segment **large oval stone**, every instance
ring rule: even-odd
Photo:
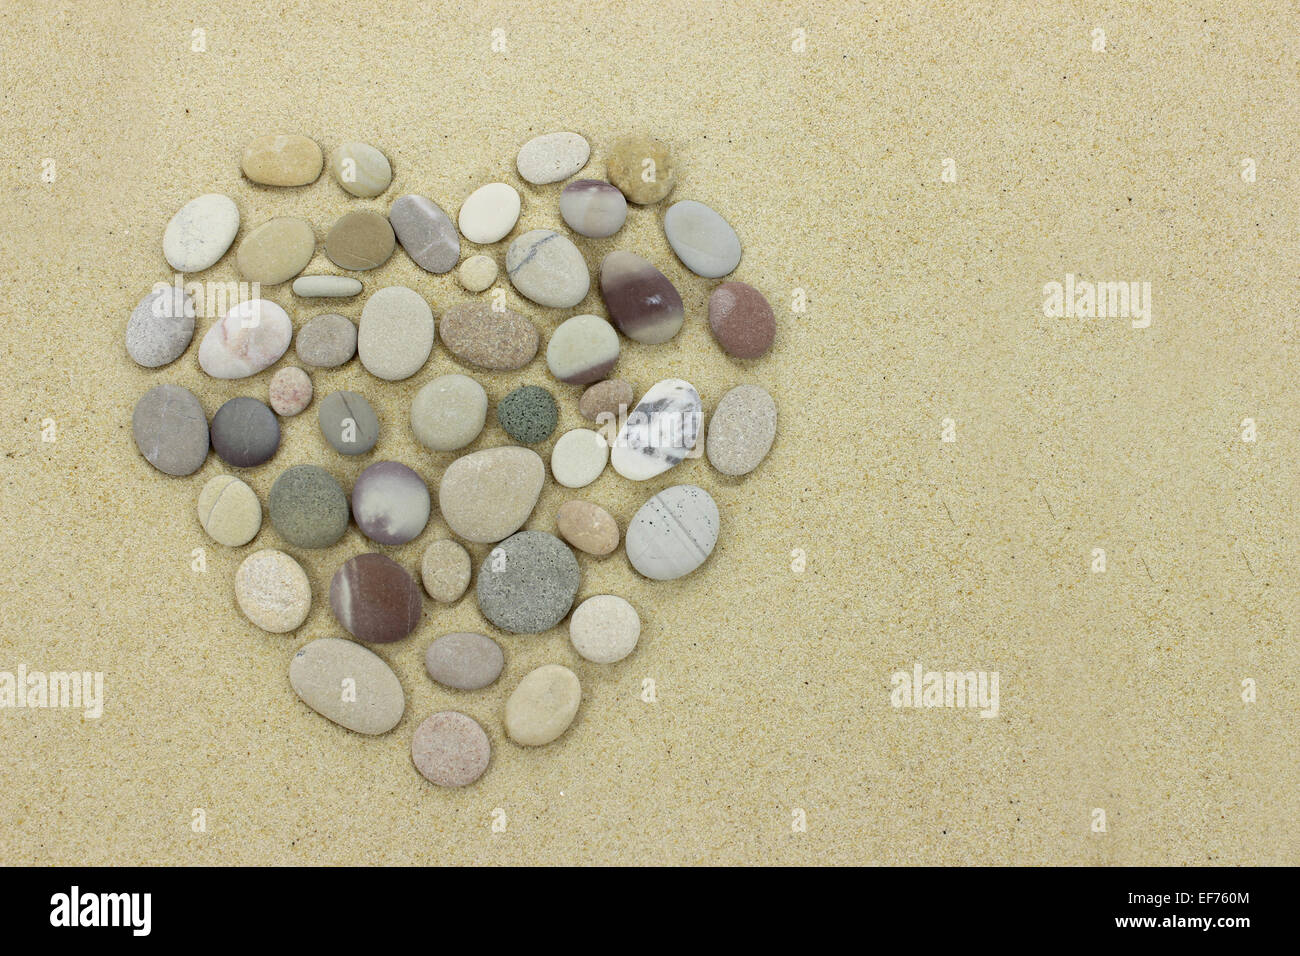
[[[136,404],[133,414],[133,436],[140,452],[151,465],[168,475],[185,476],[193,473],[203,466],[210,446],[208,421],[197,397],[182,385],[162,384],[150,389]]]
[[[253,375],[269,367],[283,356],[292,339],[292,324],[285,310],[275,303],[265,299],[254,299],[239,304],[230,309],[220,321],[211,327],[200,344],[198,355],[200,366],[210,376],[221,379],[237,379]]]
[[[287,187],[304,185],[314,182],[322,171],[324,160],[320,146],[309,137],[296,134],[271,134],[259,137],[248,144],[242,155],[241,166],[244,175],[253,182],[265,185]]]
[[[236,260],[240,273],[251,282],[269,285],[282,283],[298,275],[309,263],[315,251],[315,236],[311,225],[305,220],[295,217],[278,217],[261,224],[248,233],[242,241],[236,254]]]
[[[439,508],[445,521],[454,533],[471,542],[488,543],[499,541],[514,533],[526,522],[537,502],[545,480],[546,468],[540,456],[532,450],[515,446],[504,446],[475,452],[457,459],[444,471],[439,488]]]
[[[698,392],[691,383],[678,379],[668,379],[657,383],[648,390],[628,416],[616,438],[609,458],[615,470],[626,478],[639,481],[657,476],[684,460],[696,446],[702,427],[702,406]]]
[[[240,222],[240,215],[234,201],[222,194],[204,194],[190,201],[177,212],[168,223],[163,238],[164,256],[173,269],[182,273],[199,272],[211,267],[226,253],[236,236]]]
[[[719,531],[719,513],[715,502],[707,492],[695,485],[678,485],[666,489],[648,500],[637,512],[628,527],[625,539],[625,548],[630,562],[639,573],[654,580],[672,580],[688,574],[704,563],[716,545]]]
[[[490,552],[480,568],[476,587],[480,611],[495,626],[512,633],[533,634],[544,632],[562,621],[573,605],[581,580],[579,565],[572,551],[559,539],[547,532],[523,531],[509,537]]]
[[[389,211],[389,218],[398,242],[414,262],[423,269],[435,274],[443,274],[454,268],[459,260],[460,250],[459,234],[447,213],[431,200],[420,195],[403,195],[395,201]]]
[[[511,282],[519,293],[540,305],[555,308],[567,308],[576,305],[586,297],[590,287],[590,274],[581,252],[569,239],[551,230],[536,229],[519,236],[509,246],[506,257],[506,269]]]
[[[293,691],[314,711],[349,730],[370,735],[382,734],[394,728],[402,719],[405,704],[404,693],[396,675],[384,661],[370,650],[354,642],[340,638],[327,637],[314,640],[298,650],[290,663],[289,676]]]
[[[711,464],[721,473],[731,476],[745,475],[757,468],[771,449],[776,434],[777,412],[775,401],[767,391],[758,385],[749,384],[738,386],[728,391],[719,402],[708,425],[706,451]]]
[[[666,237],[674,252],[685,266],[697,275],[708,278],[717,278],[732,272],[739,264],[741,257],[741,243],[735,231],[720,214],[704,204],[691,200],[676,202],[665,214],[663,225]]]
[[[489,304],[464,303],[448,308],[441,317],[441,336],[443,343],[456,358],[468,364],[492,370],[515,370],[529,363],[536,354],[539,346],[539,334],[533,323],[526,317],[510,310],[495,311]]]

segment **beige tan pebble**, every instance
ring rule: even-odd
[[[620,534],[617,522],[607,510],[591,502],[579,500],[574,500],[563,503],[557,512],[557,529],[561,537],[575,548],[595,556],[602,556],[612,553],[618,546]]]
[[[300,565],[289,555],[274,549],[264,549],[249,556],[240,564],[235,577],[235,596],[240,609],[252,623],[264,630],[273,633],[286,633],[299,627],[306,618],[311,606],[311,591],[308,577]]]
[[[349,194],[362,198],[371,198],[382,194],[392,182],[392,170],[390,162],[380,150],[366,143],[350,142],[337,147],[331,155],[330,167],[333,178]]]
[[[413,737],[411,748],[413,762],[420,774],[436,785],[447,787],[459,787],[471,784],[481,776],[489,764],[491,751],[489,739],[477,721],[465,714],[454,711],[443,711],[432,715],[419,725]]]
[[[625,658],[634,650],[640,636],[641,624],[638,613],[626,599],[615,595],[597,595],[585,600],[571,614],[569,626],[571,643],[582,657],[595,663],[612,664]]]
[[[480,302],[467,302],[451,307],[444,312],[440,321],[441,338],[448,351],[461,362],[492,370],[515,370],[529,363],[536,354],[539,346],[539,336],[536,326],[525,316],[507,309],[496,310],[492,305]]]
[[[289,417],[299,414],[310,404],[313,394],[313,387],[309,375],[302,369],[292,366],[286,366],[275,373],[269,384],[269,404],[278,415]]]
[[[204,531],[218,543],[231,547],[240,547],[253,539],[261,528],[262,510],[257,494],[243,481],[231,475],[216,475],[207,481],[200,493],[198,501],[198,516]]]
[[[565,433],[554,445],[551,457],[551,471],[556,481],[565,487],[575,489],[585,487],[599,478],[609,460],[609,447],[605,438],[598,432],[588,429],[574,429]]]
[[[295,277],[307,266],[315,252],[315,234],[309,222],[295,217],[279,217],[263,223],[249,232],[241,242],[236,253],[236,262],[241,275],[247,280],[265,285],[279,284]]]
[[[581,701],[581,685],[576,675],[566,667],[556,664],[548,664],[533,670],[522,679],[507,701],[505,709],[505,723],[507,734],[516,743],[527,746],[540,746],[552,742],[566,731],[575,717]]]
[[[324,162],[323,154],[318,144],[309,137],[295,134],[271,134],[256,138],[246,146],[242,156],[241,167],[244,174],[249,180],[262,185],[289,187],[311,184],[320,176]]]
[[[485,291],[494,283],[498,275],[499,268],[495,260],[487,255],[479,254],[469,258],[462,263],[458,271],[458,278],[462,286],[467,290],[475,293]]]
[[[497,542],[513,534],[526,522],[536,504],[545,482],[546,467],[540,456],[530,449],[509,445],[474,452],[457,459],[444,471],[439,487],[439,510],[452,532],[469,541],[477,543]]]
[[[471,559],[465,548],[451,539],[443,539],[432,542],[426,549],[421,562],[421,577],[426,592],[433,599],[443,603],[451,603],[463,596],[470,583],[472,571]]]
[[[616,421],[620,414],[631,411],[634,394],[631,384],[621,379],[609,379],[590,386],[583,392],[579,404],[579,410],[582,416],[592,421],[598,421],[602,415],[610,415]],[[616,424],[614,431],[615,435],[618,429]]]
[[[290,684],[300,699],[319,714],[347,729],[367,735],[383,734],[393,729],[401,720],[405,707],[404,692],[396,675],[384,660],[356,642],[340,638],[328,637],[314,640],[298,650],[291,661],[289,671]]]
[[[390,258],[396,247],[395,233],[387,217],[368,210],[355,210],[344,215],[332,226],[325,240],[325,251],[328,258],[339,268],[357,271],[371,270],[383,265]]]
[[[756,469],[770,451],[775,438],[777,422],[777,409],[773,397],[759,385],[739,385],[725,393],[708,424],[706,450],[710,463],[721,473],[731,476],[742,476]]]
[[[648,135],[632,135],[620,138],[613,145],[607,158],[607,177],[610,183],[619,188],[629,201],[639,204],[654,204],[665,198],[675,185],[675,172],[668,146]]]

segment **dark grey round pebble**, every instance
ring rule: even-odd
[[[172,286],[149,292],[133,310],[127,324],[126,345],[129,356],[138,364],[147,368],[161,367],[174,361],[184,353],[192,340],[195,328],[195,306],[189,294]]]
[[[359,455],[370,451],[376,443],[379,432],[378,418],[368,401],[358,393],[347,391],[339,391],[331,394],[320,403],[318,418],[322,434],[334,449],[345,455]],[[346,425],[350,421],[352,426]]]
[[[530,385],[517,388],[504,397],[497,407],[498,422],[511,438],[523,444],[532,444],[544,441],[553,433],[558,422],[558,408],[554,397],[545,388]]]
[[[158,470],[173,476],[186,476],[202,467],[209,449],[209,429],[205,414],[196,396],[183,386],[164,384],[152,388],[141,397],[134,408],[132,425],[134,439],[141,454]]]
[[[227,464],[236,467],[254,467],[267,461],[276,453],[280,440],[280,428],[277,416],[266,404],[254,398],[244,396],[231,399],[219,408],[211,422],[211,446]]]
[[[310,366],[322,368],[334,368],[347,362],[356,354],[357,338],[357,328],[351,321],[342,315],[327,313],[312,318],[297,332],[296,351],[301,361]]]
[[[499,676],[504,666],[504,656],[499,644],[483,634],[461,632],[447,634],[435,640],[428,648],[425,656],[426,670],[432,679],[445,686],[461,690],[477,690],[492,684]]]
[[[549,533],[524,530],[504,540],[490,552],[480,569],[477,585],[477,596],[480,610],[489,621],[501,629],[515,633],[541,633],[558,624],[569,613],[580,584],[580,569],[574,554],[564,543]]]
[[[337,480],[322,468],[312,465],[296,465],[285,470],[275,481],[269,494],[268,511],[272,525],[284,540],[295,546],[305,548],[327,547],[337,542],[346,531],[349,518],[349,506],[347,497]]]
[[[412,540],[424,530],[430,516],[431,502],[427,486],[419,474],[405,464],[392,461],[381,461],[368,466],[355,481],[351,497],[353,517],[361,531],[372,541],[386,545],[400,545]]]

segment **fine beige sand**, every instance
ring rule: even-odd
[[[1300,392],[1297,386],[1297,10],[1277,2],[1241,15],[1217,3],[979,5],[940,12],[909,4],[557,3],[188,3],[123,5],[101,2],[6,6],[0,37],[4,64],[0,427],[1,669],[103,671],[103,717],[68,709],[0,710],[0,861],[61,864],[964,863],[1103,864],[1300,863],[1295,726]],[[160,248],[165,222],[190,197],[215,190],[236,199],[246,229],[276,215],[304,215],[322,236],[337,217],[418,191],[453,212],[475,187],[498,178],[522,188],[520,231],[558,224],[558,188],[520,184],[513,157],[532,135],[569,128],[589,137],[595,178],[618,134],[645,130],[670,144],[681,171],[673,198],[703,200],[735,223],[746,251],[735,277],[761,288],[778,309],[778,344],[765,360],[730,362],[711,340],[704,315],[712,282],[689,275],[666,247],[658,207],[636,209],[614,239],[580,243],[590,262],[625,247],[658,262],[683,292],[689,318],[669,346],[626,345],[618,370],[641,390],[671,374],[696,383],[709,411],[733,384],[762,383],[779,402],[779,438],[767,462],[747,479],[723,479],[700,459],[641,486],[609,473],[580,493],[549,484],[527,528],[553,530],[556,507],[575,495],[600,502],[625,524],[650,493],[682,481],[709,488],[724,512],[720,544],[700,572],[672,584],[640,579],[622,555],[584,560],[581,595],[620,593],[640,609],[645,631],[635,654],[613,667],[581,662],[561,627],[541,636],[500,636],[508,665],[496,686],[466,694],[439,689],[423,673],[423,650],[442,632],[485,629],[472,596],[447,609],[426,600],[424,625],[407,641],[379,649],[407,690],[405,719],[381,739],[352,734],[309,711],[288,687],[289,657],[307,639],[340,634],[325,597],[335,567],[369,547],[355,528],[333,549],[296,551],[316,594],[308,622],[292,636],[261,633],[239,615],[231,582],[243,555],[282,544],[268,522],[253,546],[228,550],[205,538],[195,512],[203,481],[226,470],[215,455],[188,480],[158,474],[135,451],[129,423],[136,398],[162,381],[191,387],[210,416],[229,396],[264,396],[270,375],[219,383],[200,373],[196,346],[164,370],[138,369],[123,349],[127,315],[153,283],[171,278]],[[365,392],[383,420],[376,452],[356,461],[332,453],[309,412],[287,423],[276,459],[245,476],[263,498],[284,466],[319,461],[348,486],[370,460],[402,459],[435,483],[452,457],[420,451],[409,431],[407,405],[424,381],[459,368],[441,346],[414,379],[389,385],[354,364],[312,375],[319,395],[343,388]],[[391,156],[396,181],[378,200],[348,198],[327,176],[302,190],[261,189],[241,179],[238,155],[254,134],[306,132],[327,150],[359,138]],[[574,667],[585,693],[577,721],[555,745],[525,750],[503,736],[503,702],[525,672],[550,661]],[[441,791],[415,774],[408,750],[417,723],[448,707],[479,719],[493,742],[490,770],[466,790]],[[1151,283],[1151,321],[1044,317],[1043,285],[1066,278]],[[999,712],[892,707],[891,674],[923,670],[998,672]],[[410,284],[439,310],[470,298],[450,277],[428,276],[399,252],[365,287]],[[561,429],[578,426],[577,390],[551,382],[541,356],[519,375],[475,373],[494,403],[518,383],[549,384],[562,399]],[[546,335],[567,314],[604,311],[598,293],[565,313],[535,308],[498,283]],[[331,305],[297,301],[285,285],[268,291],[299,325]],[[421,539],[388,552],[410,569],[445,526],[436,518]],[[200,280],[236,281],[233,251]],[[474,448],[506,443],[493,418]],[[320,252],[309,270],[336,272]],[[355,320],[361,298],[336,307]]]

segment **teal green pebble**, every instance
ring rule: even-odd
[[[523,444],[532,444],[544,441],[552,434],[558,424],[558,407],[552,395],[544,388],[530,385],[518,388],[509,393],[498,405],[497,415],[500,425],[512,439]]]

